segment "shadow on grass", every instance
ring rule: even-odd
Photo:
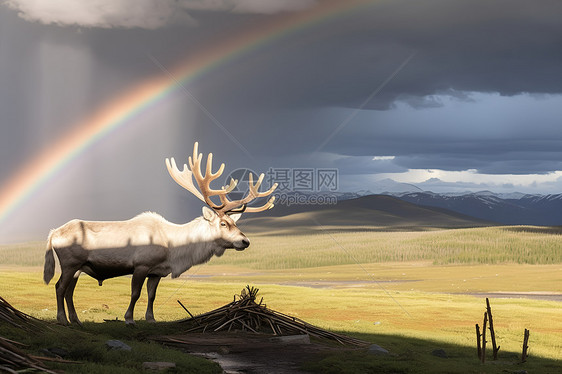
[[[389,355],[379,355],[370,353],[366,350],[359,350],[338,353],[321,359],[315,362],[310,362],[304,366],[306,370],[319,373],[343,373],[347,374],[358,373],[482,373],[490,374],[499,373],[541,373],[554,374],[562,373],[562,361],[539,357],[528,357],[527,362],[521,364],[521,352],[507,352],[500,350],[496,361],[492,361],[491,344],[487,348],[486,362],[482,364],[477,356],[476,346],[472,347],[462,346],[429,340],[413,338],[395,335],[371,334],[351,334],[355,337],[378,345],[388,350]],[[446,357],[442,357],[443,351]]]
[[[177,367],[167,372],[190,373],[218,373],[223,372],[217,364],[199,357],[195,357],[173,348],[166,347],[149,340],[150,336],[174,335],[181,334],[184,326],[175,322],[148,323],[140,320],[135,327],[129,327],[120,321],[101,323],[85,322],[83,328],[52,325],[51,329],[30,334],[20,329],[0,324],[0,335],[27,345],[26,351],[31,355],[45,356],[45,349],[58,348],[67,353],[63,359],[83,362],[79,364],[59,363],[46,362],[49,367],[56,370],[63,370],[68,373],[133,373],[142,372],[142,363],[146,361],[167,361],[176,363]],[[491,346],[488,360],[484,365],[478,360],[475,347],[468,347],[394,335],[370,334],[351,334],[355,337],[380,346],[391,352],[387,355],[377,355],[369,353],[367,348],[343,347],[327,343],[330,348],[305,356],[303,370],[318,373],[488,373],[557,373],[562,373],[562,362],[554,360],[532,356],[532,340],[530,344],[531,354],[526,363],[520,363],[520,352],[505,352],[500,349],[498,361],[491,361]],[[117,339],[132,347],[132,351],[115,351],[107,348],[106,340]],[[434,350],[444,350],[446,358],[434,355]],[[279,346],[278,351],[279,357],[283,357],[283,346]]]
[[[124,322],[99,323],[85,322],[83,327],[70,326],[66,327],[49,323],[49,328],[31,333],[13,326],[3,324],[0,320],[0,336],[25,344],[19,348],[31,355],[41,357],[47,357],[50,361],[41,360],[49,369],[69,373],[90,373],[94,374],[119,373],[131,374],[143,372],[150,373],[155,371],[143,369],[143,362],[172,362],[176,364],[175,369],[169,369],[167,373],[191,373],[214,374],[223,373],[218,364],[200,357],[192,356],[178,350],[168,348],[146,339],[146,336],[156,334],[165,331],[169,333],[174,332],[174,327],[165,323],[154,324],[142,323],[137,327],[127,327]],[[110,349],[106,342],[115,339],[119,340],[131,347],[131,351]],[[2,361],[0,356],[0,372],[4,372],[2,368]],[[51,353],[55,352],[59,357],[53,358]],[[55,362],[62,359],[66,362]]]

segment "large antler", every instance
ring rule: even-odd
[[[272,196],[267,202],[267,203],[260,207],[247,207],[247,204],[257,198],[271,195],[277,187],[277,182],[268,190],[263,192],[259,192],[259,188],[264,178],[264,173],[261,174],[255,184],[253,182],[253,176],[250,172],[249,177],[249,191],[246,197],[240,200],[230,201],[225,194],[219,195],[223,207],[220,209],[225,213],[259,212],[272,208],[274,204],[275,196]]]
[[[277,188],[277,182],[268,190],[264,192],[259,192],[259,188],[265,175],[262,173],[255,184],[253,182],[253,176],[250,172],[249,179],[249,192],[243,199],[231,201],[227,196],[237,185],[237,180],[231,179],[229,185],[218,190],[210,188],[210,183],[222,175],[225,166],[223,162],[216,173],[212,173],[212,153],[208,153],[205,176],[202,174],[201,169],[202,154],[198,153],[198,143],[194,143],[193,156],[189,158],[189,168],[185,163],[182,172],[177,167],[174,158],[166,159],[166,165],[171,176],[178,184],[189,191],[212,208],[220,215],[225,214],[248,212],[258,212],[272,208],[275,198],[273,195],[262,207],[247,207],[247,204],[257,198],[268,196]],[[211,200],[211,196],[219,196],[221,203],[219,206]],[[194,177],[199,189],[199,191],[192,182]]]

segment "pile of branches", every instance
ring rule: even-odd
[[[214,310],[200,315],[194,316],[184,307],[191,317],[179,322],[189,324],[189,328],[184,332],[218,332],[243,331],[256,333],[279,335],[291,335],[306,334],[312,337],[336,341],[343,345],[347,344],[361,346],[370,344],[364,341],[343,335],[330,332],[309,324],[299,319],[267,308],[262,297],[259,303],[256,302],[258,292],[257,288],[246,286],[239,295],[235,295],[233,302]]]
[[[27,331],[35,331],[38,329],[44,328],[46,325],[39,320],[33,317],[18,310],[8,303],[4,298],[0,297],[0,322],[4,322],[9,324],[15,327],[23,329]]]
[[[35,369],[42,372],[55,373],[45,368],[38,359],[27,354],[19,348],[25,346],[18,342],[0,336],[0,372],[16,373],[17,371],[29,369]],[[0,296],[0,324],[5,323],[30,332],[36,331],[44,326],[40,321],[18,310],[12,306],[4,299]]]
[[[43,366],[42,362],[38,361],[38,357],[33,357],[27,354],[16,346],[23,346],[22,344],[2,337],[0,335],[0,372],[15,373],[22,371],[26,371],[29,369],[35,369],[41,372],[43,372],[55,374],[55,372],[49,370]]]

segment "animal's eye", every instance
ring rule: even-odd
[[[227,226],[225,222],[223,221],[221,221],[220,224],[222,227],[226,227]]]

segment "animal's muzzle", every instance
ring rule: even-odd
[[[245,238],[238,243],[240,243],[237,247],[236,245],[236,250],[241,251],[247,248],[250,244],[250,243],[249,239]]]

